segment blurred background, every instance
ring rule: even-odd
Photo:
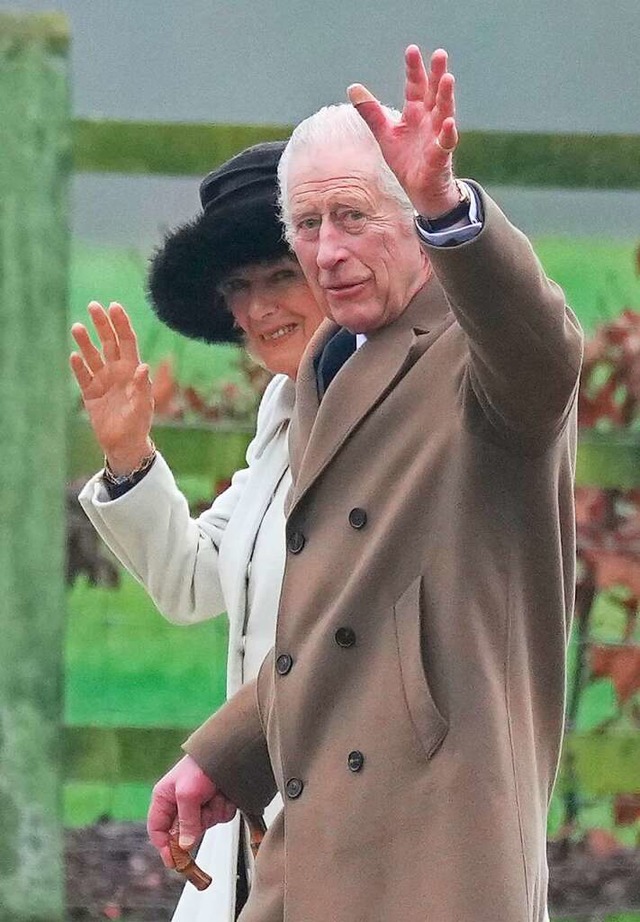
[[[46,387],[30,420],[43,433],[39,465],[50,456],[51,490],[67,485],[51,535],[60,534],[65,563],[54,555],[46,585],[64,584],[58,600],[51,588],[51,677],[48,696],[64,710],[51,767],[60,782],[51,796],[65,834],[66,910],[18,908],[7,895],[35,878],[22,839],[17,860],[0,863],[1,920],[90,919],[169,920],[180,886],[145,846],[143,824],[152,783],[179,756],[179,742],[224,699],[226,638],[224,618],[185,629],[164,622],[142,590],[101,546],[74,499],[80,484],[102,464],[62,357],[72,345],[66,332],[72,321],[85,319],[89,299],[124,302],[138,330],[142,355],[153,366],[158,406],[157,440],[195,511],[208,505],[243,461],[264,379],[234,347],[208,347],[176,337],[155,321],[144,296],[147,260],[166,230],[197,213],[199,178],[232,153],[262,139],[286,137],[291,126],[323,104],[344,100],[347,84],[363,81],[386,103],[401,104],[404,46],[447,47],[456,79],[461,144],[457,173],[477,178],[532,241],[549,275],[562,285],[589,338],[580,407],[582,429],[577,486],[579,558],[576,623],[571,646],[566,746],[549,825],[553,920],[640,920],[640,508],[640,96],[638,92],[640,8],[634,0],[601,5],[589,0],[540,0],[524,7],[499,0],[466,3],[276,0],[182,0],[59,0],[55,5],[25,0],[0,9],[1,240],[11,240],[12,191],[24,173],[25,190],[48,143],[59,146],[51,176],[59,175],[61,193],[51,193],[58,218],[47,251],[65,271],[57,299],[35,298],[34,314],[55,314],[58,323],[37,339],[42,322],[11,311],[14,260],[6,246],[2,266],[2,413],[7,445],[32,436],[10,422],[36,401],[12,356],[56,343]],[[20,559],[2,555],[0,619],[6,637],[15,630],[16,609],[43,612],[43,603],[16,585]],[[10,523],[17,483],[26,510],[33,488],[12,478],[21,458],[6,447],[0,457],[4,521]],[[16,652],[29,648],[29,669],[40,668],[30,640],[7,645],[5,672],[25,675]],[[38,94],[58,116],[40,136],[26,129],[41,116],[27,102]],[[4,706],[23,679],[0,684]],[[52,891],[63,871],[51,858]],[[2,774],[16,770],[5,751]],[[2,542],[18,546],[7,525]],[[7,828],[25,828],[17,813]],[[40,182],[39,208],[50,189]],[[58,726],[53,705],[46,726]]]

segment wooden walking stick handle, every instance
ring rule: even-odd
[[[212,877],[204,871],[198,866],[190,853],[179,846],[177,837],[171,833],[169,843],[169,849],[175,864],[175,870],[183,875],[200,891],[207,889],[212,882]]]
[[[191,854],[179,846],[177,832],[172,830],[169,841],[169,849],[177,872],[184,875],[200,892],[206,889],[212,884],[212,877],[198,866]],[[243,814],[249,830],[250,846],[252,853],[255,859],[267,828],[263,816]]]

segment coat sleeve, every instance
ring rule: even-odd
[[[425,246],[435,273],[443,288],[458,322],[468,337],[470,354],[469,383],[484,412],[495,427],[503,431],[521,433],[531,430],[553,433],[561,429],[576,395],[582,356],[582,334],[577,320],[566,304],[562,290],[546,276],[527,238],[511,224],[490,197],[475,184],[484,212],[484,228],[472,241],[449,248]]]
[[[78,495],[82,507],[101,537],[131,574],[144,585],[159,611],[169,620],[176,623],[189,624],[217,616],[226,610],[219,569],[219,550],[230,518],[251,477],[256,445],[260,442],[260,427],[265,415],[263,409],[271,399],[271,383],[263,398],[258,418],[258,430],[246,453],[247,467],[234,475],[230,487],[214,500],[212,506],[197,519],[191,518],[188,505],[163,457],[159,454],[147,475],[127,493],[112,501],[103,484],[101,474],[95,474]]]
[[[236,694],[186,740],[183,747],[229,799],[243,812],[260,815],[275,796],[277,788],[267,748],[265,712],[269,709],[264,700],[269,700],[272,690],[273,656],[272,651],[265,659],[257,679],[242,686]]]

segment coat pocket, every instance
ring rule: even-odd
[[[413,581],[394,605],[394,622],[401,677],[408,712],[415,733],[426,758],[431,759],[443,743],[448,731],[448,723],[438,709],[432,696],[424,669],[421,645],[421,576]]]

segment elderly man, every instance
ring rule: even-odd
[[[281,162],[282,205],[287,234],[312,288],[331,318],[315,335],[299,373],[290,447],[293,482],[287,525],[288,556],[279,610],[276,643],[254,686],[243,689],[186,742],[187,756],[157,785],[149,823],[153,840],[166,856],[166,832],[178,813],[185,845],[200,828],[200,806],[210,822],[228,800],[250,814],[259,812],[279,788],[285,807],[263,842],[242,922],[543,922],[547,919],[546,818],[562,737],[565,651],[572,609],[574,566],[572,487],[581,335],[559,289],[546,278],[529,244],[478,185],[453,178],[451,155],[457,144],[453,82],[443,50],[433,53],[428,74],[417,47],[406,51],[405,105],[399,121],[360,84],[350,88],[351,106],[323,109],[296,129]]]

